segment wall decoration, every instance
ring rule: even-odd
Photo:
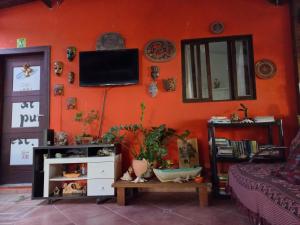
[[[192,138],[185,141],[183,141],[180,139],[177,140],[177,144],[179,153],[179,168],[193,168],[199,166],[199,160],[198,147],[197,140],[196,138]]]
[[[153,81],[149,86],[149,92],[151,96],[151,97],[155,97],[157,95],[158,91],[158,89],[156,81]]]
[[[64,95],[64,85],[62,84],[55,84],[54,87],[54,95],[56,96],[60,96]]]
[[[215,21],[211,23],[210,26],[210,31],[214,34],[219,34],[223,32],[224,30],[224,24],[222,22],[218,21]]]
[[[11,127],[14,128],[37,127],[39,127],[39,117],[40,107],[39,109],[40,103],[38,102],[16,102],[12,104],[12,122]]]
[[[27,63],[22,67],[14,67],[13,70],[13,90],[14,92],[21,91],[33,91],[40,90],[40,66],[34,66],[30,67]]]
[[[73,84],[75,79],[75,73],[71,71],[70,73],[69,71],[68,78],[68,82],[69,84]]]
[[[23,69],[22,72],[24,73],[25,77],[29,77],[31,75],[32,71],[32,69],[29,64],[28,65],[27,63],[23,65]]]
[[[153,80],[149,86],[149,92],[151,96],[151,97],[155,97],[157,95],[158,91],[157,83],[156,80],[159,76],[159,67],[154,65],[150,67],[151,71],[150,75],[151,75],[152,80]]]
[[[125,43],[124,39],[121,35],[120,33],[113,32],[109,32],[101,35],[98,39],[96,45],[96,50],[106,50],[117,49],[121,49],[125,48]]]
[[[75,59],[76,51],[77,51],[76,47],[71,46],[67,48],[67,57],[68,61],[73,61],[74,57]]]
[[[255,63],[255,70],[257,77],[261,78],[262,79],[267,79],[271,78],[275,75],[277,70],[276,66],[271,60],[265,59],[261,59]]]
[[[68,98],[67,99],[67,109],[76,109],[77,107],[77,98],[75,97],[70,97]]]
[[[10,165],[32,165],[33,153],[33,147],[38,147],[39,144],[39,140],[37,139],[27,139],[21,138],[19,139],[14,140],[11,142],[10,151]]]
[[[176,79],[174,78],[166,78],[168,79],[163,79],[163,86],[166,91],[171,92],[176,91]]]
[[[55,145],[68,145],[68,136],[66,132],[61,131],[59,132],[55,132],[55,136],[54,139]]]
[[[54,64],[54,70],[56,75],[59,76],[62,74],[63,70],[63,62],[59,61],[55,61]]]
[[[145,46],[144,51],[145,56],[151,61],[158,62],[163,62],[171,60],[176,54],[176,48],[174,44],[170,41],[162,39],[155,39],[157,40],[152,40],[148,42]]]
[[[17,48],[25,48],[26,46],[26,41],[27,43],[26,38],[20,38],[18,39],[17,40]]]
[[[159,69],[160,71],[159,67],[154,65],[155,66],[151,66],[150,70],[151,68],[151,76],[154,81],[159,77]]]

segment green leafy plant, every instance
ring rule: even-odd
[[[115,126],[109,129],[109,131],[104,134],[102,138],[102,142],[107,143],[124,143],[124,139],[127,133],[133,134],[134,139],[132,145],[125,145],[125,147],[130,149],[133,156],[137,159],[145,159],[152,164],[157,163],[161,166],[165,166],[166,162],[165,157],[167,156],[168,152],[166,145],[171,137],[178,137],[184,139],[189,135],[189,131],[185,131],[182,135],[177,135],[174,129],[168,127],[164,124],[160,125],[157,127],[145,128],[143,124],[145,111],[146,108],[144,103],[141,103],[140,107],[141,111],[140,121],[139,124],[131,124],[127,125]]]

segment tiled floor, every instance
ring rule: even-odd
[[[19,193],[11,192],[4,192],[0,191],[0,225],[97,225],[192,225],[249,225],[247,218],[242,214],[238,210],[234,203],[229,200],[223,200],[215,201],[212,206],[205,208],[199,208],[197,204],[197,196],[193,193],[142,193],[136,198],[129,201],[129,206],[118,206],[114,199],[97,205],[94,200],[64,200],[58,201],[49,206],[45,201],[30,199],[30,192],[19,191]]]

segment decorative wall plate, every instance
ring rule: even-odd
[[[210,31],[215,34],[219,34],[223,32],[224,30],[224,25],[223,23],[219,21],[214,21],[216,22],[212,22],[210,25]]]
[[[264,59],[257,61],[255,64],[255,70],[257,77],[261,78],[262,79],[268,79],[273,77],[276,73],[277,69],[275,64],[270,60],[266,59]]]
[[[155,39],[157,40],[152,40],[148,42],[145,46],[144,51],[145,56],[151,61],[158,62],[163,62],[171,60],[176,54],[176,48],[174,44],[170,41],[162,39]]]
[[[117,49],[121,49],[125,48],[125,43],[124,39],[121,35],[121,34],[114,32],[109,32],[101,35],[98,39],[96,45],[96,50],[108,50]]]

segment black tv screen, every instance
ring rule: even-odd
[[[79,55],[79,76],[80,86],[97,86],[120,85],[126,85],[137,84],[139,80],[139,64],[138,49],[122,49],[118,50],[106,50],[96,51],[80,52]]]

